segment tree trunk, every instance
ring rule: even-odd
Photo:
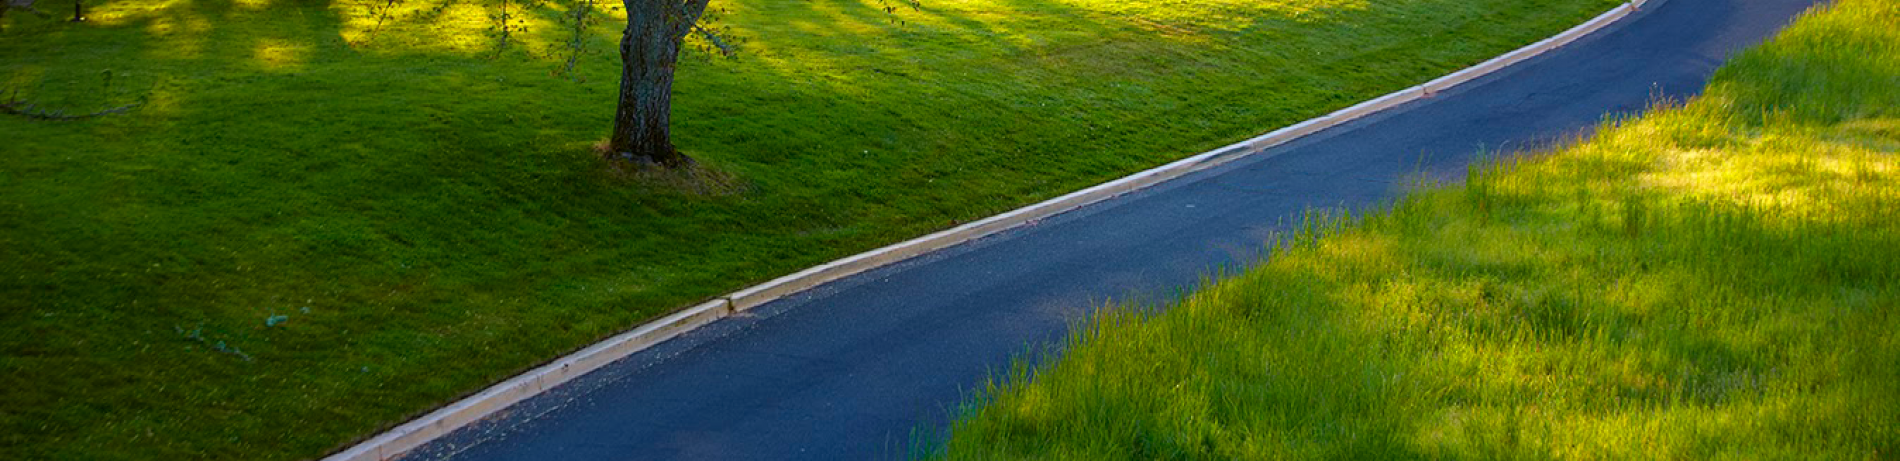
[[[690,16],[682,16],[679,0],[626,0],[628,24],[620,45],[623,67],[615,124],[609,146],[609,157],[676,167],[690,164],[691,160],[676,149],[670,138],[670,113],[674,73],[685,31],[690,31]]]

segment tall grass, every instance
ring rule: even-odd
[[[1811,12],[1773,41],[1739,55],[1718,73],[1705,95],[1683,104],[1660,104],[1642,117],[1608,122],[1595,138],[1551,153],[1507,159],[1477,170],[1462,184],[1420,189],[1384,213],[1309,227],[1277,247],[1267,263],[1189,296],[1167,311],[1111,308],[1072,337],[1062,357],[992,385],[934,456],[949,459],[1889,459],[1900,455],[1900,246],[1900,11],[1882,0],[1844,0]]]

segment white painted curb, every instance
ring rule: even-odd
[[[1444,77],[1427,82],[1250,139],[1072,193],[967,224],[806,269],[666,316],[531,370],[324,458],[328,461],[383,461],[396,457],[473,422],[627,356],[717,320],[830,281],[982,237],[1158,184],[1193,172],[1217,166],[1376,113],[1453,88],[1570,43],[1617,22],[1654,0],[1634,0],[1562,33]]]

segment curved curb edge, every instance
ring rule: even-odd
[[[528,371],[323,458],[324,461],[382,461],[396,458],[411,450],[504,409],[613,362],[697,328],[791,294],[858,273],[1001,232],[1255,154],[1277,146],[1465,84],[1569,44],[1616,23],[1657,0],[1632,0],[1562,33],[1448,75],[1253,138],[1075,192],[952,228],[816,266],[714,299],[642,325]]]

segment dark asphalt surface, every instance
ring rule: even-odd
[[[1310,208],[1378,206],[1401,192],[1407,177],[1458,178],[1477,152],[1539,146],[1589,129],[1608,115],[1638,111],[1657,98],[1693,95],[1727,56],[1775,33],[1813,0],[1670,0],[1580,42],[1452,91],[1223,166],[1018,229],[852,277],[712,325],[588,375],[415,452],[409,459],[509,460],[818,459],[901,459],[913,436],[947,424],[959,402],[1018,355],[1059,341],[1073,322],[1107,299],[1166,300],[1217,271],[1257,261],[1269,234]]]

